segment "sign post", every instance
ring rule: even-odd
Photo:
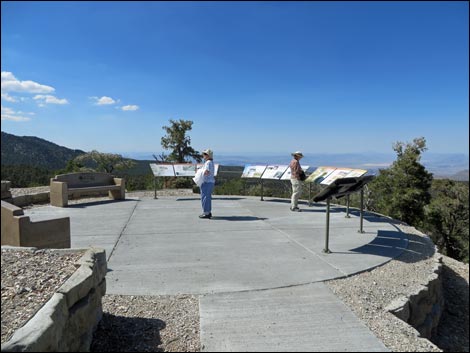
[[[326,223],[325,246],[323,252],[328,253],[332,253],[329,249],[329,233],[330,211],[330,201],[332,197],[339,198],[344,196],[348,196],[347,211],[347,216],[349,216],[349,195],[355,192],[361,191],[360,230],[357,232],[364,233],[363,226],[364,192],[363,187],[375,177],[373,176],[362,176],[360,177],[355,177],[337,178],[334,180],[325,188],[313,198],[314,202],[326,200]]]
[[[363,219],[364,197],[364,192],[363,188],[361,188],[360,199],[360,228],[358,232],[361,233],[365,233],[363,229]]]
[[[155,175],[154,180],[154,199],[155,199],[159,198],[157,196],[157,178]]]
[[[154,176],[154,199],[158,199],[157,194],[157,181],[158,177],[163,177],[167,176],[174,177],[175,173],[174,168],[172,164],[162,164],[150,163],[149,165],[151,169]]]
[[[312,183],[309,183],[309,191],[308,206],[311,207],[312,205],[312,199],[311,195],[312,189]]]
[[[326,210],[326,224],[325,243],[325,247],[323,251],[325,253],[331,253],[331,251],[329,249],[329,231],[330,213],[330,203],[331,197],[328,197],[326,201],[327,201]]]

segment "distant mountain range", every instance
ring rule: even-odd
[[[56,170],[64,168],[69,160],[85,152],[64,147],[37,137],[27,136],[20,137],[1,131],[1,165],[27,165],[45,168],[51,170]],[[395,153],[355,153],[333,154],[314,154],[306,153],[301,162],[303,166],[308,165],[313,168],[320,166],[328,166],[358,168],[366,169],[374,173],[391,165],[396,158]],[[424,152],[421,161],[428,171],[432,172],[436,178],[446,178],[469,181],[469,156],[464,154],[443,154]],[[280,155],[257,155],[253,154],[233,155],[225,154],[215,155],[216,163],[226,166],[242,166],[248,164],[288,164],[291,158],[290,153]],[[136,159],[140,164],[155,162],[152,153],[134,153],[116,152],[127,158]],[[158,150],[154,154],[159,155]]]
[[[469,181],[469,169],[467,169],[454,174],[448,177],[436,175],[435,177],[438,178],[448,178],[452,180],[461,181]]]
[[[25,165],[44,168],[51,170],[57,170],[65,167],[68,161],[85,152],[80,150],[75,150],[64,147],[58,145],[40,138],[31,136],[24,136],[22,137],[6,133],[1,131],[1,165]]]

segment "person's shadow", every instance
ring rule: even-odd
[[[263,218],[251,216],[214,216],[210,219],[212,220],[216,220],[235,221],[260,221],[265,220],[268,218]]]

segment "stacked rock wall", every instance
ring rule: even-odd
[[[27,351],[31,352],[50,351],[70,352],[89,351],[94,331],[102,317],[102,307],[101,300],[106,291],[105,277],[107,270],[105,250],[90,248],[77,263],[80,265],[72,275],[59,289],[45,305],[21,328],[16,331],[10,340],[1,346],[2,352],[8,352]]]
[[[421,336],[430,339],[434,333],[439,323],[441,315],[443,311],[445,302],[443,294],[441,277],[442,265],[442,257],[438,256],[436,259],[433,272],[428,279],[427,283],[425,283],[419,288],[408,296],[400,298],[391,303],[386,309],[415,328],[419,332]]]

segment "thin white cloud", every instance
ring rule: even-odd
[[[38,103],[40,106],[44,106],[44,104],[57,104],[62,105],[70,103],[66,100],[68,99],[60,99],[54,96],[50,95],[36,95],[33,99],[38,101]]]
[[[116,101],[110,97],[104,96],[100,98],[96,97],[89,97],[97,102],[94,104],[99,105],[111,105],[116,103]]]
[[[1,95],[1,99],[5,100],[6,101],[14,103],[18,102],[18,98],[17,100],[16,98],[11,96],[7,93],[2,92]]]
[[[53,87],[45,85],[40,84],[30,80],[22,81],[18,80],[11,72],[1,71],[1,90],[4,92],[15,92],[38,93],[50,93],[56,91]]]
[[[135,111],[139,109],[139,106],[135,105],[127,105],[120,108],[124,111]]]
[[[30,116],[29,118],[19,114],[26,114],[22,112],[16,112],[12,109],[8,107],[5,107],[1,106],[1,120],[7,120],[11,121],[22,122],[31,120]],[[25,113],[28,114],[33,114],[31,113]]]

